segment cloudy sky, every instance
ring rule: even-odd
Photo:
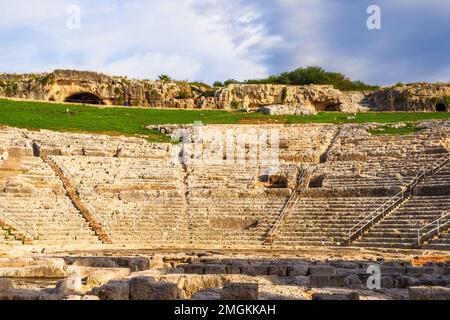
[[[337,71],[369,83],[385,85],[398,82],[431,81],[450,81],[450,1],[444,0],[194,0],[0,0],[0,72],[39,72],[62,68],[89,70],[152,80],[159,74],[168,74],[177,79],[201,80],[209,82],[231,78],[240,80],[263,77],[307,65],[319,65],[331,71]],[[381,30],[369,30],[366,26],[368,5],[377,4],[381,9]],[[81,14],[78,20],[76,7],[80,9]],[[77,21],[82,22],[77,29]]]

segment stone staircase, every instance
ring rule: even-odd
[[[437,236],[432,239],[426,244],[423,247],[427,249],[442,250],[450,250],[450,228],[447,229],[447,230],[443,232],[438,236]]]
[[[349,227],[355,224],[363,213],[380,204],[386,201],[386,198],[380,197],[345,197],[309,198],[302,196],[291,211],[291,213],[280,227],[278,234],[273,244],[276,246],[291,247],[298,246],[336,246],[344,243]]]
[[[429,248],[441,250],[450,250],[450,235],[449,237],[450,229],[450,210],[446,210],[435,220],[418,229],[418,239],[417,243],[419,247],[422,246]]]
[[[74,206],[80,213],[88,223],[90,227],[104,244],[111,244],[112,242],[111,238],[105,230],[103,225],[97,220],[93,214],[86,205],[85,205],[77,194],[75,188],[69,179],[66,177],[61,169],[50,157],[43,155],[42,159],[53,171],[60,179],[66,191],[68,196],[72,202]]]
[[[449,178],[448,174],[449,170],[450,153],[447,153],[437,161],[430,167],[422,169],[413,180],[405,189],[378,208],[369,215],[360,220],[354,227],[349,230],[349,235],[348,240],[350,244],[354,239],[357,246],[370,247],[409,247],[414,246],[417,242],[417,230],[422,226],[438,218],[443,211],[450,209],[449,193],[450,187]],[[430,195],[419,196],[426,191],[430,192],[430,185],[432,186]],[[436,193],[437,190],[441,191]]]
[[[353,245],[364,247],[381,247],[388,248],[392,247],[405,248],[410,248],[417,245],[418,229],[427,224],[435,220],[441,216],[444,209],[450,209],[450,202],[448,196],[438,196],[434,197],[428,196],[413,196],[410,200],[394,212],[385,218],[373,227],[358,241]]]
[[[286,219],[292,210],[297,204],[299,200],[299,196],[296,190],[294,190],[282,210],[280,214],[271,228],[268,233],[264,242],[265,245],[269,245],[273,244],[274,240],[276,239],[277,233],[279,229],[282,224]]]
[[[30,231],[33,228],[28,223],[24,221],[19,218],[7,213],[6,208],[0,203],[0,240],[5,241],[12,241],[13,243],[30,244],[32,243],[34,236]]]
[[[305,187],[308,183],[314,169],[308,166],[302,169],[298,175],[296,183],[296,187],[289,198],[269,231],[264,241],[264,245],[269,245],[273,244],[276,238],[279,229],[293,209],[297,204],[300,198],[297,189]],[[337,133],[335,139],[338,135]]]

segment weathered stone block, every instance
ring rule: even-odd
[[[151,267],[151,262],[149,258],[134,258],[129,260],[129,267],[131,272],[135,272],[149,270]]]
[[[204,274],[205,272],[205,267],[204,265],[196,264],[187,264],[181,266],[186,274]]]
[[[419,267],[409,266],[411,267],[406,267],[406,274],[410,276],[416,277],[417,276],[424,276],[431,275],[439,273],[437,269],[432,267]]]
[[[365,286],[362,282],[360,278],[356,275],[347,275],[344,280],[344,286],[348,288],[353,288],[355,289],[364,288]]]
[[[104,268],[117,268],[118,266],[116,262],[109,258],[97,257],[89,257],[85,258],[79,258],[74,261],[72,265],[75,266],[89,267]]]
[[[88,273],[87,278],[87,285],[92,288],[101,286],[107,283],[112,280],[122,279],[130,275],[130,270],[126,268],[101,268]]]
[[[333,300],[360,300],[360,295],[356,292],[352,292],[348,294],[327,293],[314,293],[312,297],[312,300],[318,301]]]
[[[258,300],[259,296],[259,288],[258,284],[246,283],[229,283],[224,285],[221,297],[222,300]]]
[[[298,265],[289,266],[287,269],[287,275],[290,277],[305,276],[307,275],[309,270],[309,266],[307,265],[302,265],[298,264]]]
[[[390,276],[383,276],[385,277],[381,277],[381,288],[384,289],[390,289],[394,288],[394,279]]]
[[[287,267],[285,266],[275,266],[273,267],[269,267],[268,271],[270,276],[271,275],[282,277],[286,277],[287,275]]]
[[[204,273],[207,274],[227,274],[226,266],[224,265],[207,265],[206,264]]]
[[[226,268],[227,274],[241,274],[241,267],[239,265],[229,264],[231,265],[227,265]]]
[[[381,274],[382,276],[386,276],[403,275],[405,272],[405,268],[401,266],[387,266],[383,265],[381,268]]]
[[[410,287],[408,289],[410,300],[450,300],[450,288],[442,287]]]
[[[65,271],[64,266],[46,266],[42,265],[40,266],[18,267],[14,267],[0,268],[0,277],[15,278],[63,278],[67,276],[66,269]]]
[[[165,268],[165,265],[162,257],[152,257],[149,262],[150,266],[148,267],[151,269],[160,269]]]
[[[269,267],[264,265],[255,265],[253,266],[245,266],[241,267],[241,270],[242,274],[254,276],[261,276],[268,275],[269,271]]]
[[[130,284],[128,280],[123,280],[121,281],[112,281],[109,283],[103,286],[99,289],[98,295],[101,301],[102,300],[127,300],[129,299],[130,291]]]
[[[345,276],[331,275],[312,275],[310,279],[310,286],[315,288],[334,287],[344,287],[345,285]]]
[[[418,280],[414,278],[407,276],[400,276],[394,279],[394,286],[397,288],[401,289],[405,289],[412,286],[416,286],[418,284]]]
[[[336,275],[336,270],[334,267],[330,266],[310,266],[309,269],[309,274],[312,275],[318,275],[325,276]]]
[[[204,300],[202,301],[208,300],[212,301],[216,301],[221,299],[221,295],[222,291],[221,289],[205,289],[194,294],[191,298],[191,300],[195,300],[199,301]]]
[[[444,267],[442,271],[442,274],[445,276],[450,276],[450,267]]]
[[[10,290],[14,288],[12,281],[8,279],[1,279],[0,277],[0,292],[5,292]]]
[[[344,261],[332,261],[331,260],[330,265],[336,268],[343,269],[357,269],[359,268],[358,264],[352,262]]]
[[[131,300],[173,300],[177,299],[178,295],[178,290],[177,284],[169,282],[155,282],[153,278],[149,277],[137,277],[130,280],[130,296]]]
[[[182,296],[183,296],[189,299],[195,293],[205,289],[214,289],[223,287],[225,281],[224,276],[212,275],[184,275],[182,281],[177,282],[182,291]]]

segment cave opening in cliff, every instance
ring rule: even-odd
[[[317,112],[337,112],[341,111],[341,104],[325,102],[321,102],[317,103],[314,103],[314,107]]]
[[[340,111],[340,105],[338,104],[330,104],[332,105],[327,105],[324,107],[324,111],[329,112],[336,112]]]
[[[74,103],[87,104],[91,104],[98,105],[103,104],[102,100],[97,96],[91,93],[84,92],[86,93],[80,93],[74,94],[70,96],[65,99],[65,102]]]
[[[446,105],[442,103],[437,103],[435,109],[436,107],[436,112],[446,112]]]

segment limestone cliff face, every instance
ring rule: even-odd
[[[439,111],[450,111],[450,85],[442,83],[426,84],[413,84],[396,86],[392,88],[388,88],[373,92],[366,99],[366,103],[370,105],[374,111],[426,111],[430,112]]]
[[[189,109],[243,109],[256,110],[263,106],[280,105],[305,112],[337,111],[346,112],[355,112],[371,110],[380,111],[450,111],[450,84],[415,84],[383,89],[371,93],[355,92],[343,92],[327,85],[288,86],[284,85],[233,84],[223,88],[211,88],[206,85],[175,81],[132,80],[125,77],[110,76],[93,72],[85,72],[66,70],[58,70],[47,74],[0,74],[0,96],[44,101],[92,103],[96,104]]]
[[[216,93],[216,99],[225,109],[234,108],[241,108],[256,109],[265,105],[283,104],[285,105],[299,107],[316,111],[335,111],[352,112],[363,111],[364,107],[360,103],[365,96],[361,94],[341,92],[331,86],[323,85],[291,86],[281,85],[252,85],[234,84],[222,89]]]
[[[84,94],[88,93],[98,98],[100,104],[113,105],[123,105],[127,103],[134,106],[152,106],[180,108],[193,108],[195,104],[194,99],[195,95],[189,85],[179,82],[140,80],[131,80],[124,77],[113,77],[92,72],[85,72],[66,70],[57,70],[48,74],[0,75],[0,95],[13,98],[63,102],[74,95]],[[176,99],[182,95],[184,99]]]

